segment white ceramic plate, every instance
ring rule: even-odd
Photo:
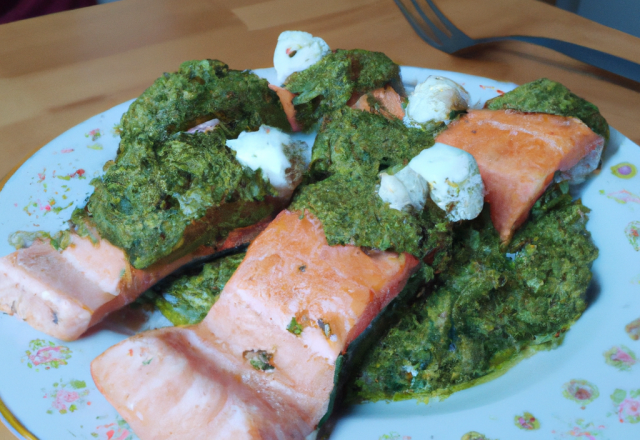
[[[426,404],[413,401],[369,404],[352,407],[335,428],[331,439],[445,440],[514,439],[640,439],[640,364],[635,353],[640,353],[640,235],[640,175],[635,174],[636,167],[640,167],[640,148],[613,129],[602,172],[575,191],[592,210],[588,227],[601,254],[593,265],[595,301],[569,332],[562,346],[556,350],[540,353],[522,362],[496,380],[455,394],[447,399]],[[103,325],[78,341],[62,342],[36,331],[14,317],[0,314],[0,397],[6,406],[3,420],[19,438],[47,440],[69,439],[130,440],[136,438],[127,425],[97,391],[90,376],[89,365],[93,358],[126,336],[111,326]],[[0,194],[0,257],[14,251],[7,243],[8,234],[17,230],[44,230],[54,232],[64,227],[74,207],[83,205],[91,190],[89,181],[100,174],[104,162],[114,158],[119,140],[113,129],[130,102],[115,107],[76,126],[49,143],[28,160],[9,180]],[[485,100],[512,89],[515,85],[457,73],[405,67],[402,74],[408,89],[431,74],[440,74],[461,83],[470,92],[472,104],[482,105]],[[256,72],[272,81],[276,77],[273,69],[263,69]],[[8,421],[14,415],[31,434]],[[153,327],[163,320],[153,318],[143,328]]]

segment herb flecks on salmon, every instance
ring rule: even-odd
[[[225,140],[237,137],[242,130],[256,130],[263,124],[288,129],[288,121],[275,92],[269,89],[267,82],[248,72],[230,70],[224,63],[212,60],[183,62],[178,72],[162,76],[134,102],[123,116],[120,126],[121,142],[116,160],[105,165],[105,174],[91,182],[95,189],[86,207],[101,236],[125,251],[135,268],[144,268],[162,259],[176,259],[200,246],[222,238],[233,229],[248,226],[270,215],[274,204],[265,202],[268,196],[276,195],[274,188],[264,180],[260,172],[254,172],[238,163],[233,152],[225,146]],[[221,121],[214,130],[203,133],[184,133],[188,129],[214,117]]]
[[[141,438],[171,438],[175,440],[194,439],[194,427],[222,439],[250,439],[281,438],[302,440],[313,431],[330,408],[330,400],[341,354],[360,336],[383,308],[400,293],[420,264],[412,255],[374,251],[367,253],[355,246],[329,246],[322,230],[322,224],[309,213],[283,211],[250,246],[245,257],[205,319],[198,325],[166,328],[139,334],[112,347],[92,362],[92,375],[97,387]],[[298,335],[287,329],[294,313],[304,314],[309,320]],[[303,264],[306,268],[303,274],[299,269]],[[158,392],[166,397],[158,400]],[[144,364],[151,357],[154,362]]]
[[[591,279],[590,266],[598,254],[586,229],[588,209],[557,186],[547,192],[533,208],[532,217],[515,235],[508,249],[503,248],[486,212],[484,216],[460,226],[455,233],[452,260],[447,270],[437,278],[435,292],[395,311],[398,321],[365,357],[360,372],[350,386],[351,396],[357,400],[396,400],[447,395],[454,391],[470,386],[487,375],[497,374],[537,350],[553,348],[561,342],[563,333],[580,317],[586,306],[585,292]]]
[[[575,117],[581,120],[596,133],[605,138],[609,139],[609,125],[599,111],[597,106],[577,96],[560,83],[542,78],[523,85],[511,91],[487,101],[485,107],[492,110],[509,109],[525,112],[545,113],[563,116]]]

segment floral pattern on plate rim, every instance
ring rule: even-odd
[[[625,326],[625,331],[629,336],[631,339],[635,341],[640,340],[640,318],[638,318]]]
[[[622,371],[629,371],[637,363],[637,359],[635,354],[632,350],[627,347],[622,345],[612,347],[609,351],[604,352],[605,362],[610,365]]]
[[[633,389],[628,391],[620,389],[616,389],[610,396],[615,409],[615,413],[617,416],[620,423],[628,422],[629,423],[635,424],[640,422],[640,389]]]
[[[117,416],[115,421],[102,425],[97,426],[93,432],[91,432],[91,436],[99,440],[136,440],[137,438],[126,421],[119,416]]]
[[[620,178],[625,179],[629,179],[633,177],[637,174],[637,170],[636,166],[628,162],[622,162],[610,167],[612,174]]]
[[[48,414],[53,414],[55,413],[62,414],[72,413],[84,406],[90,406],[91,402],[85,399],[89,395],[90,391],[87,386],[85,381],[77,380],[71,380],[65,383],[62,380],[53,384],[53,388],[48,391],[43,390],[44,394],[43,398],[52,400],[51,407],[47,411]]]
[[[599,391],[597,386],[585,380],[573,379],[564,384],[562,393],[565,398],[574,401],[583,405],[582,408],[584,409],[586,405],[590,403],[599,396]]]
[[[470,431],[462,436],[460,440],[491,440],[483,434],[480,433],[475,431]]]
[[[27,367],[32,368],[42,366],[47,370],[54,368],[56,369],[63,365],[67,365],[67,361],[72,357],[72,350],[63,345],[57,345],[54,342],[41,339],[36,339],[29,342],[29,350],[26,350],[26,357],[22,360],[27,362]],[[39,372],[39,367],[34,370]]]
[[[516,415],[514,418],[514,424],[520,429],[529,431],[532,430],[536,430],[540,429],[540,421],[534,417],[531,413],[525,412],[521,415]]]
[[[602,425],[597,425],[592,422],[586,422],[583,418],[578,418],[573,422],[567,424],[571,427],[566,431],[559,433],[555,430],[552,431],[553,434],[558,434],[556,437],[557,440],[571,438],[579,438],[587,440],[595,440],[600,439],[605,440],[604,433],[606,426]]]

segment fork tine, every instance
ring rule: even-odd
[[[429,27],[434,34],[436,38],[442,42],[446,40],[451,37],[440,29],[438,27],[426,13],[418,3],[418,0],[411,0],[411,2],[422,19],[424,23]]]
[[[440,42],[434,39],[426,33],[422,27],[417,23],[413,15],[408,10],[402,2],[402,0],[394,0],[394,1],[416,33],[424,40],[429,44],[435,47],[441,46]]]
[[[445,27],[453,34],[457,33],[459,34],[466,35],[449,20],[439,9],[432,0],[424,0],[430,7],[433,12],[438,18]]]

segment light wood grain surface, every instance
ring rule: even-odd
[[[427,45],[414,32],[391,0],[163,0],[123,0],[118,2],[32,19],[0,26],[0,177],[6,175],[32,153],[61,133],[90,117],[138,95],[164,71],[174,71],[183,60],[216,57],[236,69],[271,67],[275,43],[280,32],[289,29],[304,30],[324,38],[331,48],[361,48],[384,52],[399,64],[458,71],[521,84],[544,76],[561,82],[575,92],[596,104],[610,124],[637,143],[640,139],[640,84],[620,78],[543,48],[516,42],[495,43],[457,57],[444,54]],[[640,63],[640,39],[606,27],[534,0],[436,0],[442,9],[455,23],[473,38],[513,34],[548,36],[599,49]],[[1,426],[0,440],[14,440],[14,436]]]

